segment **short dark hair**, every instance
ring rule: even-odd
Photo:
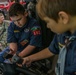
[[[63,11],[72,16],[75,16],[76,14],[76,0],[38,0],[38,3],[36,7],[37,7],[37,11],[40,17],[47,16],[50,18],[55,19],[53,20],[57,21],[59,17],[58,14],[60,11]]]
[[[12,4],[9,10],[9,15],[10,17],[14,16],[18,16],[20,14],[24,14],[25,10],[25,9],[22,5],[18,3],[13,3],[15,4]]]
[[[0,10],[0,14],[1,12],[5,17],[4,11]]]

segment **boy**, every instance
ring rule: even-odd
[[[0,12],[0,51],[1,51],[7,46],[7,42],[6,40],[7,38],[6,39],[7,34],[7,30],[9,23],[9,22],[4,21],[4,13],[1,9]]]
[[[26,64],[27,66],[31,64],[31,62],[46,58],[53,56],[55,54],[59,54],[59,56],[56,68],[56,75],[75,75],[76,71],[76,0],[39,0],[37,6],[37,10],[40,17],[47,22],[47,27],[51,29],[53,32],[57,33],[54,38],[49,47],[43,50],[42,51],[24,58],[23,65]]]
[[[33,52],[37,47],[37,49],[41,47],[42,47],[42,41],[41,32],[41,28],[35,19],[31,18],[28,17],[28,14],[22,5],[18,3],[14,3],[14,5],[13,3],[9,10],[9,15],[12,21],[9,26],[8,29],[7,42],[9,43],[9,47],[8,47],[0,53],[0,62],[4,62],[5,58],[4,60],[3,56],[6,51],[13,55],[16,53],[18,53],[20,57],[23,57],[28,55]]]

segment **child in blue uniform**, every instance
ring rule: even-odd
[[[37,9],[38,13],[41,18],[42,19],[46,21],[47,23],[47,27],[51,29],[51,30],[57,34],[55,36],[49,47],[45,49],[40,52],[37,53],[33,55],[27,56],[29,57],[24,58],[23,65],[26,64],[28,66],[30,63],[31,65],[31,62],[46,58],[53,56],[55,54],[59,54],[59,56],[56,68],[55,71],[56,69],[56,75],[75,75],[76,73],[76,0],[38,0]]]
[[[24,8],[23,6],[18,3],[14,3],[14,5],[13,3],[9,10],[9,15],[12,21],[9,26],[8,28],[7,41],[9,43],[9,47],[8,47],[4,50],[1,52],[0,53],[0,62],[4,62],[5,58],[4,60],[3,56],[6,51],[8,51],[10,55],[11,53],[12,55],[18,52],[19,56],[22,57],[29,55],[31,53],[35,50],[37,49],[35,48],[39,49],[38,48],[42,47],[42,40],[41,27],[40,26],[35,19],[31,18],[28,17],[28,13],[27,12]]]

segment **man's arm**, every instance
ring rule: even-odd
[[[37,46],[28,45],[23,51],[18,54],[20,55],[18,56],[23,57],[31,53],[36,47]]]

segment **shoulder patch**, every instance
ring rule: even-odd
[[[26,40],[23,40],[20,44],[23,46],[28,43],[28,40],[24,39]]]
[[[41,34],[41,30],[40,32],[41,28],[38,26],[33,26],[35,27],[31,28],[31,32],[32,31],[34,35],[40,35]]]
[[[24,32],[29,32],[29,28],[26,29],[25,27]]]
[[[42,29],[38,26],[35,26],[31,28],[32,31],[39,30],[40,30]]]

